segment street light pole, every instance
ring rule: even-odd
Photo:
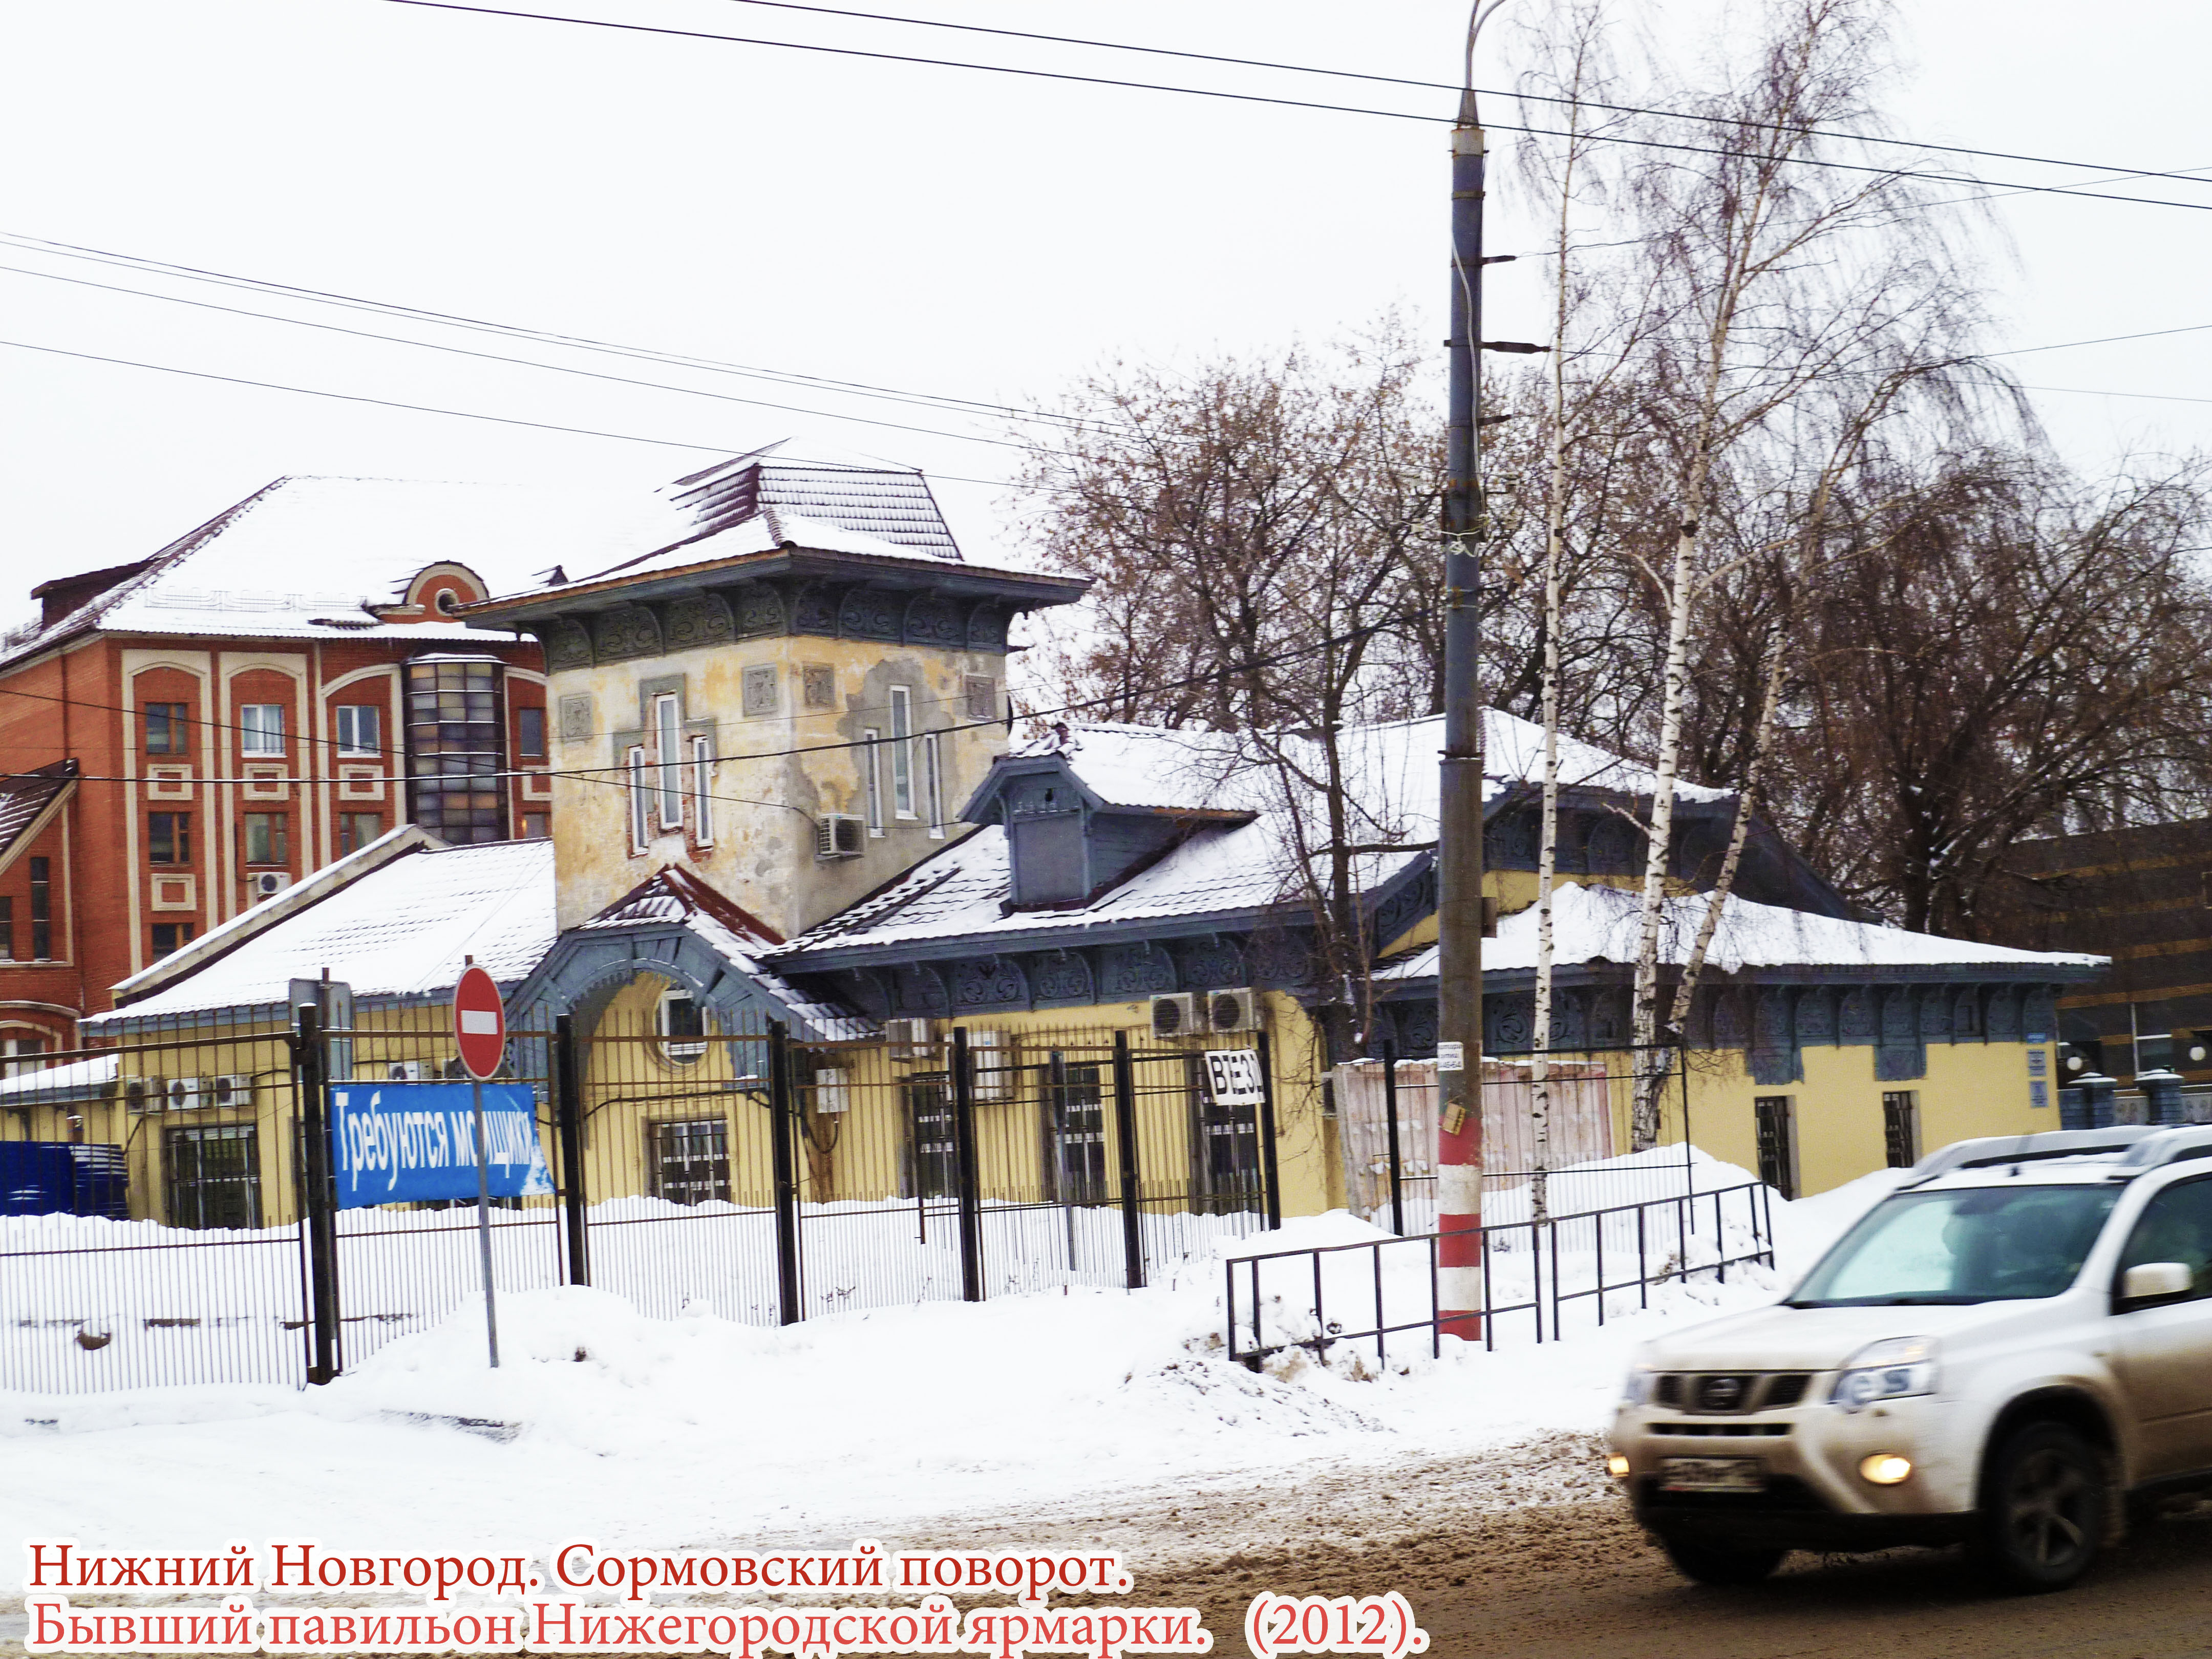
[[[1481,1339],[1485,1292],[1480,1228],[1483,1168],[1481,1093],[1484,804],[1483,717],[1478,683],[1480,550],[1487,531],[1480,470],[1482,225],[1486,155],[1473,79],[1474,51],[1481,25],[1504,0],[1479,1],[1470,16],[1459,116],[1452,134],[1452,239],[1447,480],[1443,499],[1445,637],[1444,750],[1441,764],[1438,870],[1438,1330],[1471,1341]]]

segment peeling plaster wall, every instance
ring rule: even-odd
[[[921,793],[921,733],[939,731],[944,811],[956,812],[1006,745],[1003,723],[969,724],[966,684],[972,676],[992,681],[994,714],[1004,714],[1004,654],[798,635],[713,645],[643,659],[555,672],[550,690],[560,769],[609,768],[589,777],[559,776],[554,797],[560,927],[587,920],[663,866],[681,863],[786,937],[804,931],[908,869],[966,830],[948,820],[942,835],[932,835]],[[715,756],[712,845],[701,844],[687,798],[683,828],[655,831],[642,852],[631,848],[624,757],[637,744],[653,760],[653,698],[668,691],[679,696],[686,759],[692,736],[707,735]],[[882,772],[883,832],[864,835],[861,856],[825,861],[816,857],[816,817],[823,811],[866,815],[866,750],[856,746],[870,727],[883,734],[875,758]],[[915,814],[902,818],[893,808],[890,689],[899,684],[911,693]],[[774,712],[746,713],[746,670],[775,671]],[[830,706],[810,708],[805,702],[809,670],[831,676]]]

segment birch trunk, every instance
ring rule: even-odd
[[[1686,1007],[1693,998],[1724,907],[1729,896],[1747,840],[1754,794],[1761,781],[1770,750],[1784,672],[1784,647],[1778,641],[1769,659],[1752,750],[1733,817],[1730,837],[1718,875],[1677,990],[1677,997]]]

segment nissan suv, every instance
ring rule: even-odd
[[[2020,1590],[2057,1589],[2076,1580],[2129,1511],[2212,1483],[2212,1127],[2121,1127],[1960,1142],[1929,1156],[1836,1242],[1783,1301],[1668,1334],[1638,1349],[1611,1432],[1609,1466],[1642,1523],[1687,1577],[1711,1583],[1747,1583],[1765,1577],[1791,1549],[1851,1552],[1964,1541],[2003,1585]]]

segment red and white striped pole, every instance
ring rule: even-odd
[[[1480,26],[1502,0],[1480,1],[1468,25],[1462,100],[1452,137],[1452,240],[1445,531],[1445,741],[1441,769],[1438,864],[1438,1257],[1437,1322],[1440,1334],[1480,1340],[1486,1301],[1481,1243],[1482,1152],[1481,1076],[1484,793],[1483,720],[1479,684],[1480,550],[1487,531],[1480,471],[1482,228],[1486,140],[1478,118],[1472,64]]]

